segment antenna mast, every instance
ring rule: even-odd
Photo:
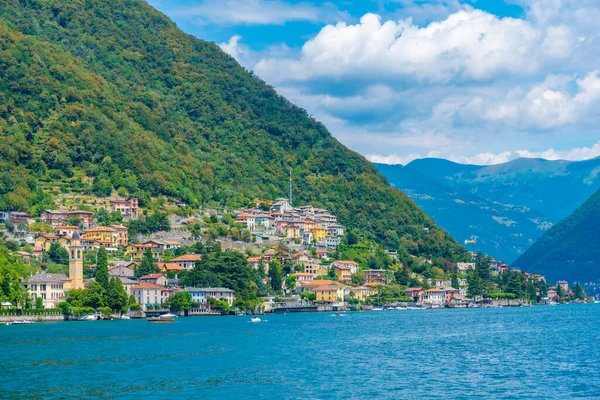
[[[290,170],[289,187],[289,198],[290,206],[292,206],[292,170],[291,166],[289,172]]]

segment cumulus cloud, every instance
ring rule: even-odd
[[[441,151],[434,151],[426,153],[413,153],[406,155],[390,154],[386,155],[376,154],[371,154],[365,155],[367,159],[375,163],[394,164],[400,164],[405,165],[416,159],[428,157],[439,157],[444,158],[461,163],[477,165],[490,165],[506,163],[517,158],[542,158],[548,160],[559,160],[576,161],[600,157],[600,141],[589,147],[584,147],[562,150],[549,149],[541,151],[520,150],[512,151],[506,151],[498,153],[489,152],[485,152],[472,155],[463,155]]]
[[[257,52],[242,44],[239,34],[219,46],[277,88],[279,92],[323,122],[340,141],[376,162],[405,164],[415,158],[440,157],[471,164],[499,164],[518,157],[539,157],[551,159],[581,159],[598,156],[598,146],[572,148],[576,137],[582,143],[590,143],[600,136],[600,119],[595,111],[600,100],[600,73],[596,70],[600,51],[595,16],[600,17],[600,4],[567,0],[514,0],[525,8],[527,18],[501,18],[453,1],[428,4],[411,0],[398,0],[404,5],[403,13],[427,6],[438,7],[440,14],[430,13],[429,22],[419,25],[409,18],[385,20],[374,14],[366,14],[354,25],[343,22],[325,26],[298,51],[279,44]]]
[[[420,82],[481,81],[505,74],[528,76],[538,71],[541,67],[557,58],[564,59],[570,55],[572,38],[568,26],[550,27],[544,30],[538,29],[525,20],[509,18],[500,18],[480,10],[460,10],[440,22],[433,22],[422,28],[413,24],[410,19],[395,21],[382,21],[378,15],[366,13],[357,24],[349,25],[343,22],[324,27],[317,36],[304,44],[300,56],[295,59],[263,59],[255,66],[255,70],[262,76],[270,81],[277,82],[298,80],[303,81],[325,77],[334,78],[370,75],[378,79],[403,78]]]
[[[218,25],[282,25],[288,22],[305,21],[316,23],[327,23],[332,21],[347,20],[348,14],[341,11],[332,3],[326,2],[318,6],[308,3],[290,3],[279,0],[205,0],[196,5],[178,6],[172,4],[162,3],[161,9],[165,9],[173,17],[193,18],[200,24],[212,23]]]

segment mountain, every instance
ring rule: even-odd
[[[600,158],[576,162],[520,158],[504,164],[486,166],[466,165],[440,159],[422,159],[413,161],[406,166],[377,164],[377,168],[387,177],[391,184],[408,194],[441,226],[461,242],[476,235],[478,243],[472,248],[481,250],[507,262],[514,261],[551,226],[568,215],[600,188]]]
[[[0,0],[0,201],[0,209],[24,210],[36,215],[45,208],[53,206],[56,194],[74,192],[107,196],[116,191],[122,196],[137,196],[144,205],[157,195],[182,200],[190,204],[235,207],[254,204],[256,199],[274,199],[287,193],[289,169],[293,171],[295,204],[309,203],[331,209],[342,223],[391,248],[401,248],[414,255],[430,255],[453,259],[464,257],[464,250],[408,197],[392,187],[370,162],[341,145],[322,125],[281,96],[215,45],[183,33],[169,19],[141,0],[84,1],[80,0]]]
[[[561,279],[583,282],[600,282],[600,229],[600,190],[569,216],[551,228],[540,238],[513,264],[523,270],[536,271],[544,275],[551,282]]]

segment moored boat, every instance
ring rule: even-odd
[[[149,322],[175,322],[175,319],[176,315],[168,313],[166,314],[162,314],[162,315],[149,318],[148,319]]]

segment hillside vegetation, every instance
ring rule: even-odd
[[[600,191],[595,194],[572,214],[549,230],[535,243],[515,262],[515,266],[525,270],[536,271],[547,276],[551,282],[560,279],[583,282],[596,281],[600,279],[600,229]]]
[[[392,188],[370,163],[335,140],[322,125],[282,97],[212,43],[204,42],[182,32],[167,18],[141,0],[86,1],[76,0],[0,0],[0,205],[0,209],[29,211],[34,215],[50,205],[53,190],[109,196],[112,191],[141,198],[142,205],[154,196],[169,196],[196,206],[209,205],[236,207],[253,204],[256,199],[272,199],[286,194],[289,170],[293,170],[295,204],[310,203],[331,209],[342,223],[392,248],[401,248],[412,254],[458,259],[465,256],[462,248],[401,192]]]

